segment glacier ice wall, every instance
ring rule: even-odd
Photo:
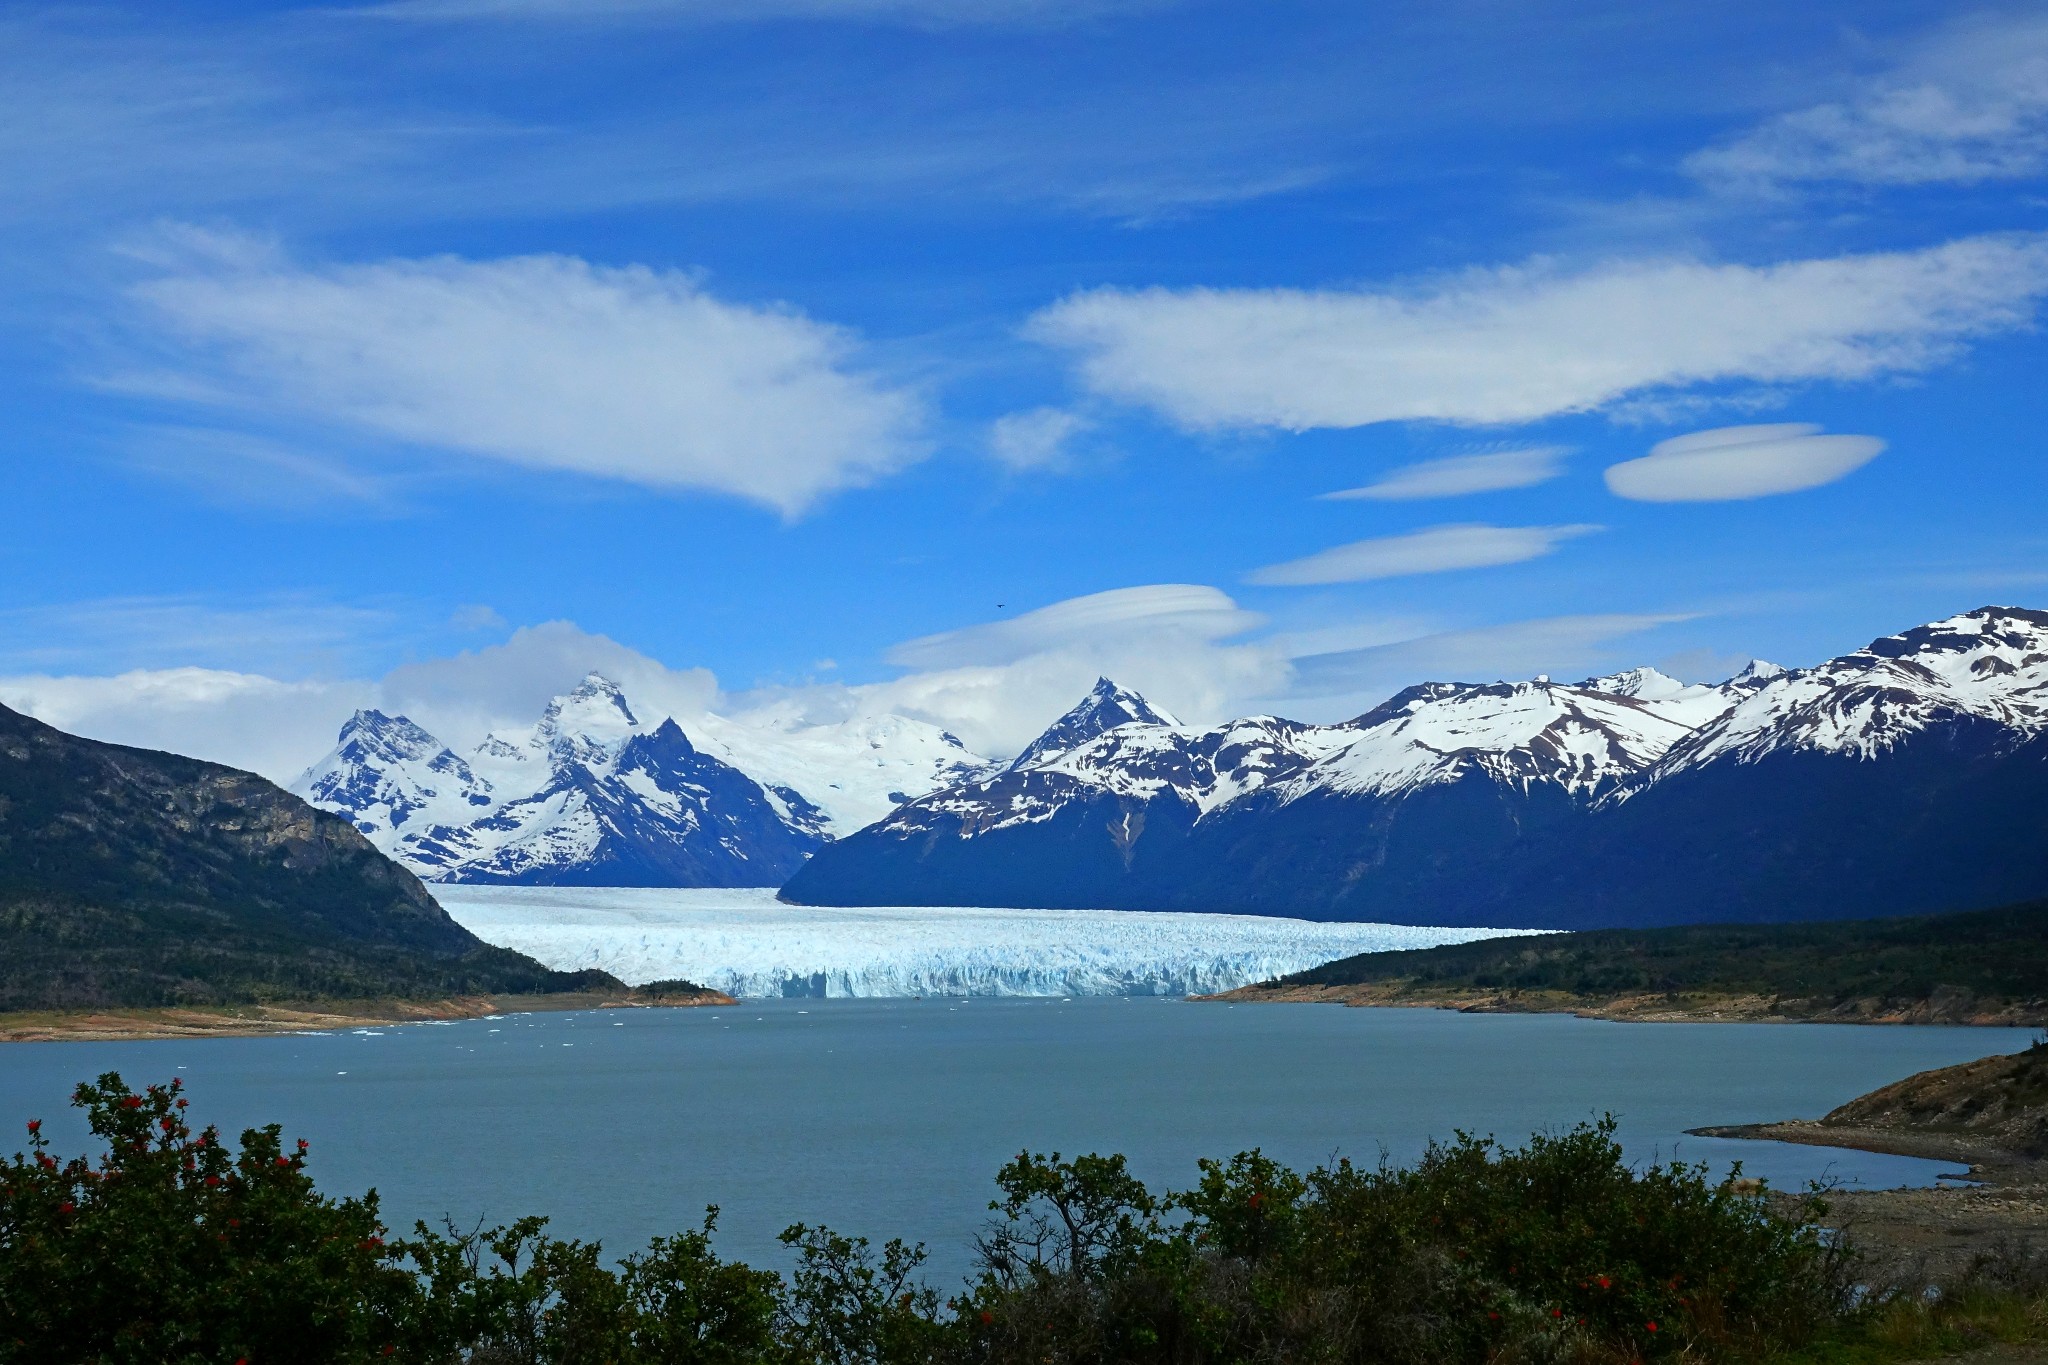
[[[521,951],[560,971],[598,967],[631,984],[682,977],[741,997],[816,997],[1184,995],[1226,990],[1359,952],[1418,947],[1489,937],[1512,931],[1334,923],[1224,914],[953,908],[825,908],[782,905],[772,889],[704,890],[440,886],[433,893],[456,920],[488,942]]]

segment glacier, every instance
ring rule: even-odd
[[[1322,922],[1232,914],[946,907],[815,907],[782,904],[772,888],[672,889],[439,885],[433,893],[452,917],[483,940],[527,954],[560,971],[598,967],[633,985],[681,977],[741,998],[824,997],[1182,995],[1220,992],[1361,952],[1426,947],[1523,931]]]

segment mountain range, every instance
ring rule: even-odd
[[[707,716],[695,743],[671,717],[641,717],[615,682],[593,672],[569,693],[552,700],[532,727],[492,732],[464,756],[407,718],[360,710],[342,727],[335,748],[291,785],[294,793],[346,817],[377,846],[430,881],[544,885],[746,887],[778,886],[836,832],[849,832],[903,801],[986,765],[948,733],[918,721],[889,716],[834,726],[744,727]]]
[[[1319,727],[1263,715],[1204,730],[1180,725],[1107,679],[1014,761],[907,802],[877,823],[820,849],[783,888],[785,900],[822,904],[941,904],[1217,910],[1394,923],[1548,928],[1842,918],[1983,906],[2048,893],[2048,612],[1988,607],[1883,638],[1812,668],[1787,671],[1758,661],[1718,685],[1687,685],[1646,668],[1580,682],[1423,683],[1350,721]]]

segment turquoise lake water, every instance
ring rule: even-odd
[[[1826,1149],[1684,1137],[1692,1126],[1817,1116],[1851,1097],[1914,1072],[2027,1046],[2029,1030],[1732,1024],[1618,1024],[1563,1017],[1080,998],[751,1002],[732,1008],[539,1014],[314,1036],[109,1043],[13,1044],[0,1050],[0,1118],[20,1146],[23,1120],[40,1116],[60,1151],[85,1151],[87,1133],[66,1099],[76,1081],[117,1069],[133,1084],[183,1077],[197,1118],[230,1132],[271,1120],[312,1141],[312,1174],[329,1194],[379,1188],[391,1224],[549,1214],[558,1234],[600,1239],[617,1253],[698,1221],[706,1203],[720,1204],[723,1253],[779,1265],[774,1233],[793,1221],[821,1222],[847,1233],[928,1242],[935,1281],[948,1286],[967,1269],[969,1238],[986,1220],[994,1170],[1019,1149],[1122,1152],[1155,1188],[1192,1184],[1196,1158],[1256,1147],[1291,1163],[1409,1157],[1456,1128],[1513,1139],[1613,1112],[1631,1158],[1731,1162],[1785,1186],[1822,1176],[1872,1186],[1929,1183],[1944,1164]]]

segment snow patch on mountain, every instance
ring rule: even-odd
[[[450,916],[487,941],[523,952],[558,970],[601,968],[632,984],[681,977],[740,997],[817,996],[830,997],[1152,995],[1206,994],[1272,978],[1360,952],[1423,947],[1495,936],[1502,931],[1333,923],[1223,914],[946,908],[837,909],[780,905],[772,892],[462,887],[435,891]]]
[[[1261,715],[1203,731],[1180,725],[1106,678],[1006,768],[978,774],[893,811],[879,828],[907,835],[923,830],[934,816],[954,820],[962,838],[1051,820],[1073,801],[1108,796],[1133,807],[1164,798],[1184,803],[1198,820],[1261,792],[1282,805],[1320,794],[1394,796],[1480,774],[1521,789],[1551,783],[1577,798],[1594,799],[1638,776],[1701,726],[1720,717],[1776,670],[1757,661],[1728,684],[1688,684],[1646,667],[1569,686],[1550,682],[1432,683],[1411,687],[1353,721],[1317,726]]]
[[[1010,766],[1017,771],[1037,766],[1046,759],[1061,755],[1119,727],[1135,725],[1177,730],[1180,722],[1153,707],[1141,695],[1101,677],[1083,700],[1054,722],[1017,756]]]
[[[1541,682],[1484,684],[1427,684],[1409,689],[1342,728],[1353,736],[1284,784],[1283,795],[1292,800],[1316,791],[1385,796],[1459,779],[1476,770],[1519,788],[1549,781],[1575,794],[1595,793],[1646,767],[1692,729],[1685,722],[1636,697]]]
[[[990,766],[990,760],[967,749],[960,739],[935,724],[895,714],[857,715],[832,723],[813,723],[792,703],[772,703],[733,718],[707,713],[691,718],[689,727],[700,746],[777,792],[794,792],[820,813],[819,832],[837,838],[879,820],[904,801],[953,784]]]
[[[2048,729],[2048,612],[1986,607],[1876,640],[1862,649],[1811,668],[1750,676],[1746,694],[1725,714],[1679,745],[1646,778],[1644,786],[1684,770],[1723,760],[1750,763],[1779,750],[1806,749],[1870,758],[1893,748],[1913,735],[1967,716],[1990,721],[2010,731],[2016,744]]]

